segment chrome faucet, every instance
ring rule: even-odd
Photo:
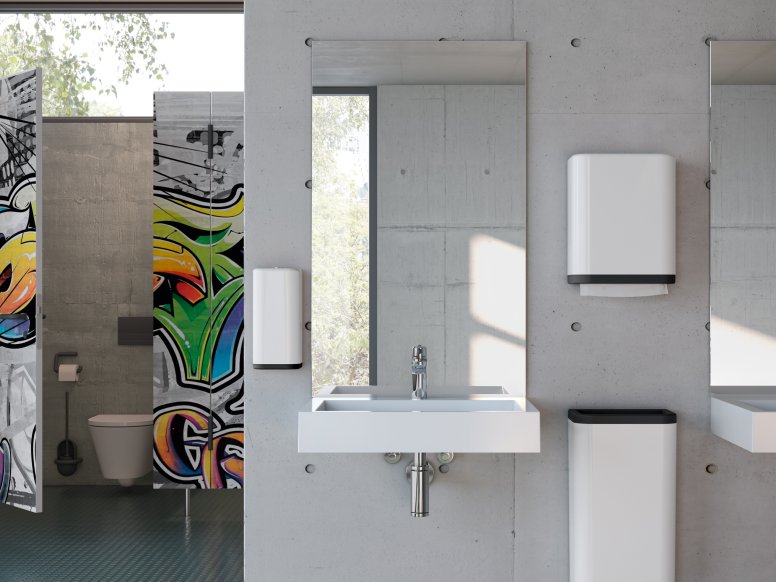
[[[422,345],[417,345],[413,347],[411,364],[412,378],[412,399],[427,399],[427,366],[426,347]]]
[[[431,466],[427,461],[425,452],[415,452],[414,461],[410,466],[410,472],[412,492],[411,513],[412,517],[426,517],[429,513],[429,489]],[[411,365],[412,377],[412,400],[425,400],[427,396],[427,366],[426,347],[422,345],[413,346]]]

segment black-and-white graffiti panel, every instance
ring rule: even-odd
[[[40,183],[38,179],[40,167],[38,133],[41,121],[40,70],[35,70],[0,79],[0,502],[35,512],[42,511],[40,447],[39,429],[41,418],[41,403],[38,397],[40,354],[41,346],[37,329],[38,290],[40,285],[39,261]]]

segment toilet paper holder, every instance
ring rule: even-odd
[[[60,358],[73,358],[78,356],[78,352],[57,352],[54,357],[53,368],[55,374],[59,373]],[[82,370],[82,365],[78,365],[77,371],[79,374]]]

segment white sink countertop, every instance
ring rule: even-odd
[[[711,393],[711,429],[712,433],[750,452],[757,453],[776,453],[776,388],[765,388],[759,387],[733,390],[716,390]]]
[[[426,400],[412,400],[406,387],[363,386],[359,387],[335,387],[319,392],[299,414],[298,452],[341,453],[430,452],[497,453],[540,452],[540,413],[526,398],[507,394],[499,387],[431,387]]]

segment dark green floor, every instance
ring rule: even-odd
[[[119,487],[68,486],[44,488],[44,512],[38,515],[0,505],[0,582],[68,582],[73,581],[132,582],[229,582],[243,580],[243,544],[242,491],[191,491],[191,518],[184,518],[184,491],[154,490],[147,486],[126,489]]]

